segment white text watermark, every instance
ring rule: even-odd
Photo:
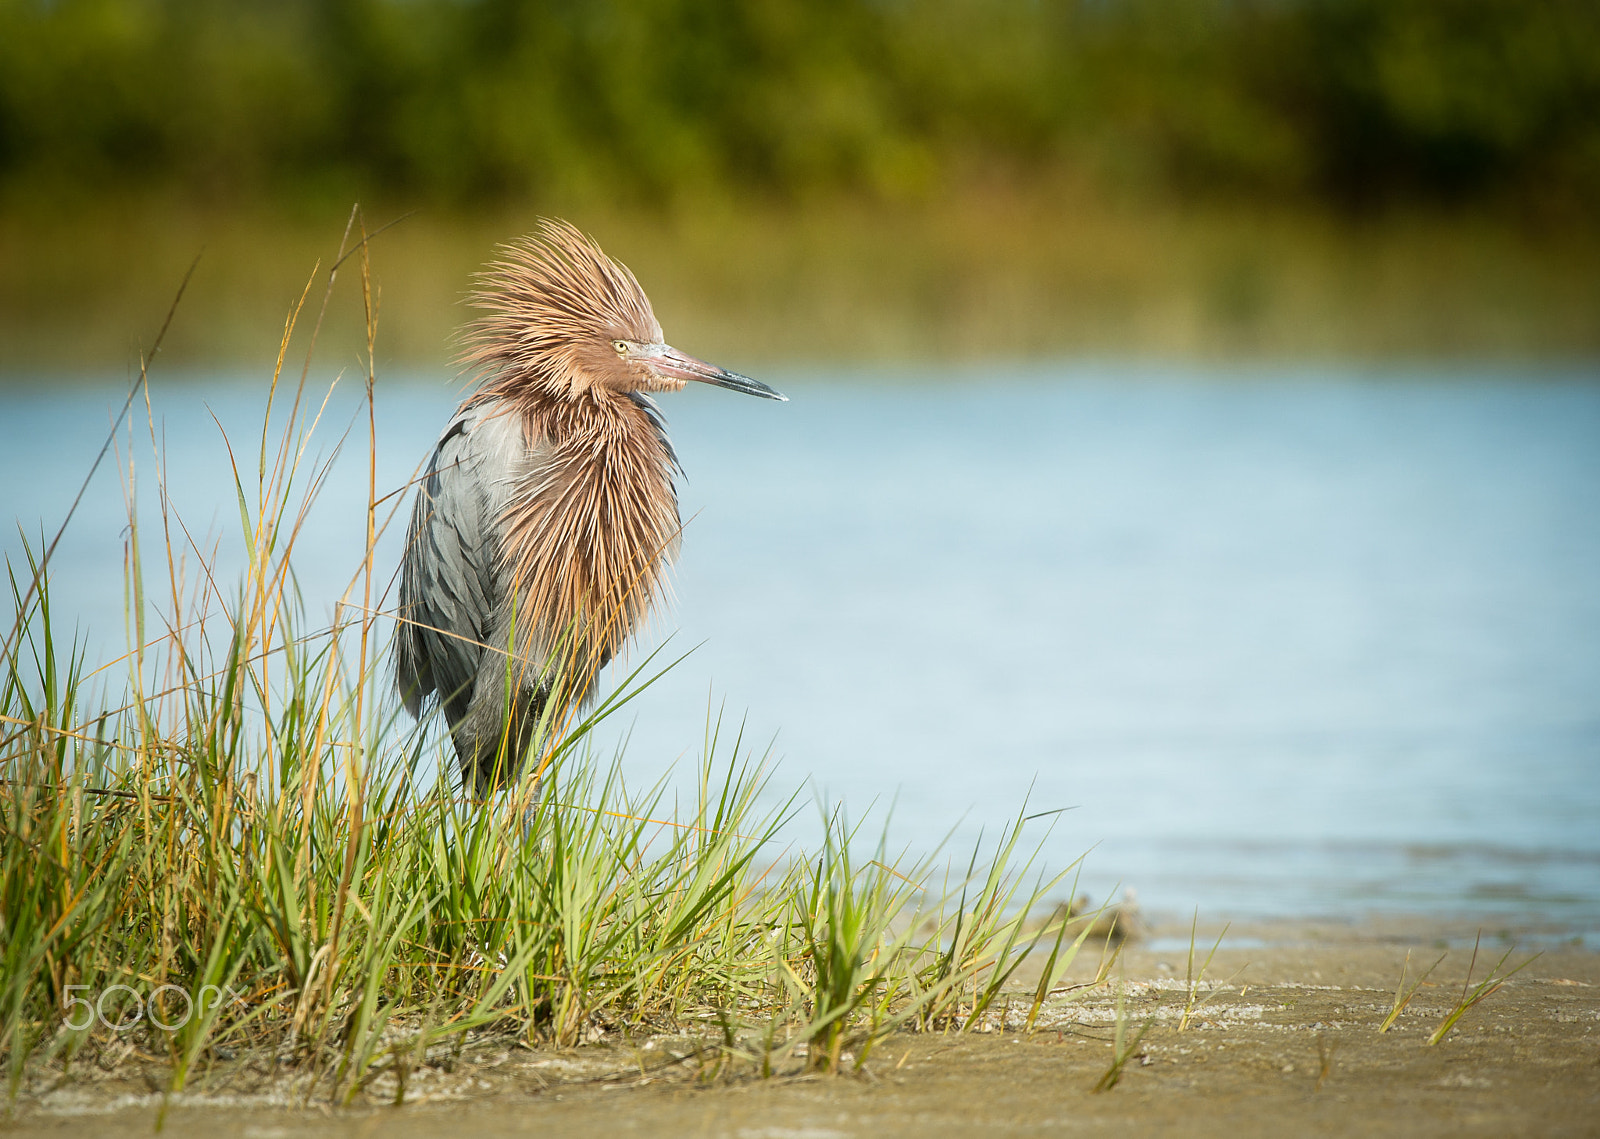
[[[147,999],[131,986],[118,983],[106,987],[92,1000],[74,993],[92,989],[90,985],[68,985],[65,989],[62,1006],[66,1028],[83,1032],[97,1021],[109,1031],[127,1031],[145,1020],[166,1031],[178,1031],[197,1014],[204,1016],[222,1004],[242,1001],[245,995],[227,986],[203,985],[194,996],[176,984],[164,984],[151,991]],[[111,1020],[107,1014],[107,1000],[118,995],[126,995],[109,1006],[118,1018]],[[182,1000],[181,1014],[173,1007]],[[132,1006],[130,1015],[127,998],[131,998]]]

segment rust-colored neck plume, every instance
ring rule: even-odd
[[[551,451],[516,489],[503,516],[505,543],[502,572],[508,574],[521,616],[517,623],[532,635],[525,652],[521,634],[516,638],[521,659],[563,664],[576,691],[587,691],[595,672],[620,650],[664,590],[666,565],[676,553],[679,521],[672,481],[673,457],[652,413],[629,397],[597,392],[587,398],[539,401],[525,411],[525,437]]]
[[[577,697],[590,691],[594,675],[639,625],[665,588],[665,567],[676,551],[679,522],[672,477],[676,464],[657,412],[639,391],[647,386],[612,346],[613,341],[659,343],[662,333],[633,274],[564,222],[544,222],[534,237],[509,247],[482,279],[474,302],[488,313],[472,326],[467,360],[484,372],[484,382],[468,404],[498,404],[520,418],[529,464],[513,485],[500,521],[501,567],[515,611],[515,649],[520,668],[559,668],[561,686]]]

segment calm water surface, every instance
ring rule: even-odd
[[[1019,810],[1064,807],[1044,854],[1057,867],[1089,849],[1087,888],[1134,887],[1146,908],[1228,914],[1354,914],[1372,908],[1538,915],[1585,930],[1600,929],[1600,377],[1260,371],[1242,379],[1131,367],[1078,367],[927,377],[767,376],[794,397],[786,406],[701,389],[663,400],[687,475],[676,605],[655,638],[694,652],[607,739],[630,733],[627,768],[641,782],[698,753],[710,699],[782,760],[775,783],[892,814],[892,842],[924,851],[953,829],[958,850]],[[26,385],[22,377],[0,390],[5,506],[31,534],[61,518],[121,396],[108,386]],[[175,499],[192,528],[235,540],[229,475],[212,413],[251,451],[262,393],[241,379],[191,380],[156,386]],[[77,613],[94,652],[122,646],[121,489],[109,468],[94,482],[53,574],[57,614]],[[358,560],[365,490],[364,439],[337,465],[301,545],[300,582],[315,613],[326,614]],[[403,484],[454,406],[452,383],[413,375],[380,384],[379,483]],[[336,398],[330,421],[349,422],[354,395]]]

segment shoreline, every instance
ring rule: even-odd
[[[1093,1092],[1117,1049],[1119,1004],[1111,983],[1050,997],[1030,1034],[1018,1024],[1032,980],[1014,977],[1006,1007],[974,1033],[900,1032],[883,1041],[853,1073],[830,1078],[783,1070],[763,1080],[749,1063],[714,1064],[714,1034],[607,1035],[593,1044],[565,1050],[498,1044],[413,1071],[406,1106],[392,1108],[394,1081],[374,1083],[362,1104],[341,1109],[319,1102],[315,1092],[234,1072],[227,1088],[217,1084],[221,1063],[169,1105],[164,1134],[364,1135],[379,1127],[395,1139],[434,1132],[447,1118],[480,1134],[589,1132],[601,1125],[621,1132],[694,1133],[735,1137],[1058,1133],[1064,1125],[1123,1126],[1229,1136],[1318,1132],[1376,1134],[1591,1134],[1600,1098],[1600,952],[1555,944],[1464,1016],[1437,1046],[1426,1041],[1460,995],[1472,948],[1455,949],[1464,925],[1413,914],[1356,922],[1290,920],[1234,926],[1204,973],[1184,1029],[1188,930],[1154,922],[1147,938],[1128,945],[1110,980],[1122,986],[1123,1044],[1148,1022],[1111,1091]],[[143,1065],[137,1073],[24,1092],[9,1128],[18,1135],[63,1135],[92,1123],[97,1135],[147,1135],[161,1104],[158,1065]],[[1388,1033],[1379,1033],[1409,949],[1412,979],[1439,954],[1449,951]],[[1507,947],[1497,933],[1479,951],[1472,983],[1485,977]],[[1068,987],[1092,981],[1099,956],[1090,943],[1068,976]],[[1215,927],[1195,936],[1196,965],[1215,939]],[[1513,952],[1504,969],[1520,964],[1535,950]]]
[[[1073,185],[969,190],[896,206],[837,195],[790,208],[743,201],[677,213],[592,206],[570,217],[630,265],[648,289],[672,338],[749,370],[793,360],[815,365],[1132,355],[1224,363],[1284,359],[1377,361],[1519,359],[1592,362],[1600,348],[1600,294],[1594,275],[1600,236],[1591,230],[1544,232],[1492,215],[1404,210],[1360,221],[1324,209],[1122,198]],[[18,367],[123,370],[155,333],[196,253],[204,252],[163,347],[164,362],[253,364],[273,359],[287,313],[317,266],[335,257],[350,206],[327,204],[297,209],[263,200],[222,207],[151,193],[79,208],[0,201],[0,353]],[[498,244],[528,230],[541,211],[528,206],[408,215],[413,202],[366,202],[373,225],[406,217],[375,244],[372,266],[384,300],[376,344],[380,358],[417,367],[444,368],[455,352],[473,277]],[[348,359],[366,346],[360,299],[341,289],[320,332],[324,357]]]

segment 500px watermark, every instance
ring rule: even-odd
[[[245,995],[227,986],[203,985],[195,996],[175,984],[160,985],[145,998],[133,987],[123,984],[113,984],[100,991],[96,1000],[74,995],[75,991],[92,989],[90,985],[69,985],[64,989],[62,1009],[67,1027],[78,1032],[89,1028],[97,1021],[109,1031],[127,1031],[146,1019],[165,1031],[175,1031],[183,1027],[198,1013],[204,1015],[222,1004],[242,1001]],[[126,998],[113,1003],[112,1008],[119,1016],[115,1022],[107,1017],[107,1000],[119,993],[132,998],[132,1015],[128,1016]],[[174,1017],[174,1006],[181,997],[182,1014]],[[162,1007],[158,1009],[157,998],[164,996]]]

